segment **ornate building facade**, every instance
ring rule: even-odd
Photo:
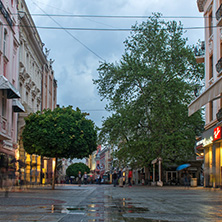
[[[221,132],[222,122],[222,61],[222,0],[197,0],[199,11],[203,13],[205,24],[205,54],[203,60],[205,64],[205,89],[189,106],[189,115],[191,115],[205,105],[205,129],[202,135],[202,139],[198,138],[197,147],[204,150],[204,186],[217,187],[222,185],[222,136]]]
[[[53,109],[56,107],[57,94],[56,96],[57,88],[57,83],[54,77],[54,72],[52,68],[52,62],[47,59],[48,54],[44,52],[44,43],[42,42],[26,4],[24,0],[20,0],[18,4],[20,20],[20,30],[19,35],[20,39],[19,74],[19,85],[22,103],[25,108],[25,113],[19,114],[18,121],[19,160],[26,164],[19,168],[21,180],[27,183],[45,183],[50,182],[52,175],[52,159],[45,158],[40,156],[32,155],[27,154],[24,150],[22,142],[22,131],[25,125],[24,117],[28,116],[29,113],[43,110],[48,108]]]
[[[4,0],[0,0],[0,66],[0,153],[1,159],[6,158],[8,163],[11,163],[15,157],[15,152],[17,148],[17,112],[23,112],[24,108],[21,104],[19,100],[20,96],[18,89],[18,69],[19,47],[19,23],[17,5],[17,1],[15,0],[8,1]]]

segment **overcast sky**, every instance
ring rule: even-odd
[[[57,103],[61,106],[66,106],[71,105],[75,108],[78,107],[82,110],[86,111],[90,114],[89,118],[91,119],[100,127],[103,119],[110,114],[104,109],[105,101],[101,102],[95,85],[93,84],[92,79],[97,79],[98,75],[97,70],[102,59],[111,62],[119,61],[124,51],[124,46],[123,41],[130,35],[130,31],[82,31],[70,30],[68,34],[64,29],[45,29],[39,28],[38,30],[46,48],[50,49],[49,59],[54,59],[53,68],[55,72],[55,77],[58,81],[58,94]],[[59,15],[102,15],[125,16],[149,16],[154,12],[160,12],[165,16],[180,17],[184,16],[200,17],[198,18],[174,18],[174,20],[181,21],[185,28],[190,27],[203,27],[203,14],[198,11],[196,0],[62,0],[26,0],[29,9],[31,14],[35,14],[50,15],[54,14]],[[46,16],[32,16],[37,27],[89,28],[108,29],[119,28],[128,29],[137,22],[140,23],[146,18],[121,18],[87,17],[68,17],[62,16],[58,17]],[[188,44],[195,44],[199,39],[204,40],[203,29],[188,29],[185,35],[189,39]]]

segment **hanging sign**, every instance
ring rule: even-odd
[[[214,140],[222,139],[221,138],[221,126],[217,127],[214,129]]]

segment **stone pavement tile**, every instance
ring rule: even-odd
[[[71,214],[69,214],[63,217],[63,218],[58,221],[61,222],[81,222],[79,221],[83,222],[82,221],[84,218],[84,214],[73,214],[75,215]]]
[[[66,214],[51,214],[43,216],[40,220],[37,221],[41,222],[44,221],[55,222],[53,221],[57,222],[62,219],[62,218],[66,216]]]
[[[41,219],[42,215],[25,214],[16,213],[13,213],[9,214],[1,214],[0,219],[0,221],[25,221],[23,222],[28,221],[39,221]]]

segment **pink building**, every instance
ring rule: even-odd
[[[17,112],[23,112],[24,108],[19,101],[20,95],[18,88],[18,70],[19,48],[19,30],[18,26],[19,24],[17,6],[17,1],[15,0],[5,1],[7,0],[0,0],[0,61],[0,155],[6,155],[9,159],[9,161],[15,157],[15,150],[17,147]]]

